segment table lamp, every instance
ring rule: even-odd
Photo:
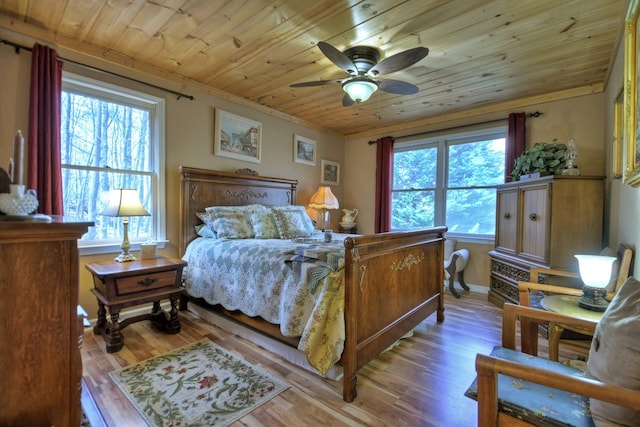
[[[613,264],[617,259],[616,257],[593,255],[575,255],[579,265],[580,276],[584,284],[583,291],[583,295],[578,301],[578,305],[584,309],[601,312],[607,310],[608,302],[605,298],[607,294],[607,287],[611,280],[612,268]]]
[[[309,204],[309,207],[321,210],[321,222],[322,230],[328,229],[330,224],[330,215],[327,209],[339,209],[339,204],[338,200],[333,194],[329,186],[321,186],[312,197]]]
[[[113,260],[120,262],[132,261],[136,259],[133,255],[129,253],[130,245],[128,237],[128,217],[133,216],[148,216],[150,215],[142,205],[139,198],[137,190],[133,189],[118,189],[110,191],[110,199],[106,208],[102,211],[101,215],[116,217],[123,217],[123,221],[124,235],[121,247],[122,253]]]

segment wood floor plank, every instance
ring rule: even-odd
[[[103,337],[95,335],[90,328],[86,329],[82,351],[84,381],[108,427],[145,426],[142,418],[124,395],[108,376],[110,372],[200,340],[206,337],[250,363],[261,367],[289,384],[290,388],[236,422],[234,426],[447,426],[476,426],[476,403],[462,395],[475,376],[474,362],[476,353],[489,353],[493,347],[500,344],[502,310],[488,302],[485,294],[464,293],[461,299],[445,296],[445,322],[437,325],[434,314],[416,328],[413,337],[401,341],[399,345],[383,354],[360,370],[358,378],[358,396],[353,403],[342,401],[341,383],[320,378],[249,342],[208,323],[189,312],[180,312],[182,328],[180,334],[170,335],[157,330],[147,321],[132,324],[123,330],[125,344],[119,353],[107,354]],[[577,353],[588,353],[588,346],[562,344],[560,358],[575,358]],[[540,355],[546,355],[546,340],[540,339]]]

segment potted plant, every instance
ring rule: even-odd
[[[515,161],[514,167],[511,176],[513,181],[518,181],[522,179],[526,176],[531,178],[549,175],[554,175],[561,174],[566,165],[565,155],[567,148],[566,144],[557,143],[555,138],[552,143],[536,142],[528,149],[523,152]]]

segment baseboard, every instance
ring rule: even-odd
[[[489,287],[475,284],[465,283],[470,288],[468,292],[477,293],[481,294],[488,295]],[[456,290],[462,295],[466,292],[462,287],[458,281],[455,281],[454,284]],[[448,289],[448,280],[445,284],[445,292],[449,292]]]

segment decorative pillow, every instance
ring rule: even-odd
[[[197,212],[196,215],[211,231],[213,233],[215,233],[213,226],[214,217],[213,214],[206,212]],[[199,235],[201,233],[200,232],[197,228],[196,231]]]
[[[196,232],[200,237],[209,238],[217,238],[215,231],[208,225],[203,223],[204,224],[199,224],[194,227]]]
[[[205,208],[206,212],[213,215],[213,228],[219,238],[239,239],[254,238],[253,230],[249,219],[247,206],[215,206]]]
[[[255,238],[262,239],[279,239],[280,235],[274,218],[273,212],[268,208],[262,205],[251,205],[249,209],[249,217]]]
[[[289,239],[301,237],[308,237],[314,233],[314,227],[312,222],[303,206],[280,206],[271,208],[279,234],[281,239]]]
[[[640,390],[640,323],[640,282],[631,276],[623,284],[611,302],[597,326],[591,346],[587,366],[587,376],[606,383],[619,385],[631,389]],[[594,399],[590,399],[590,409],[596,425],[609,425],[615,423],[614,425],[640,426],[640,411],[637,411]]]

